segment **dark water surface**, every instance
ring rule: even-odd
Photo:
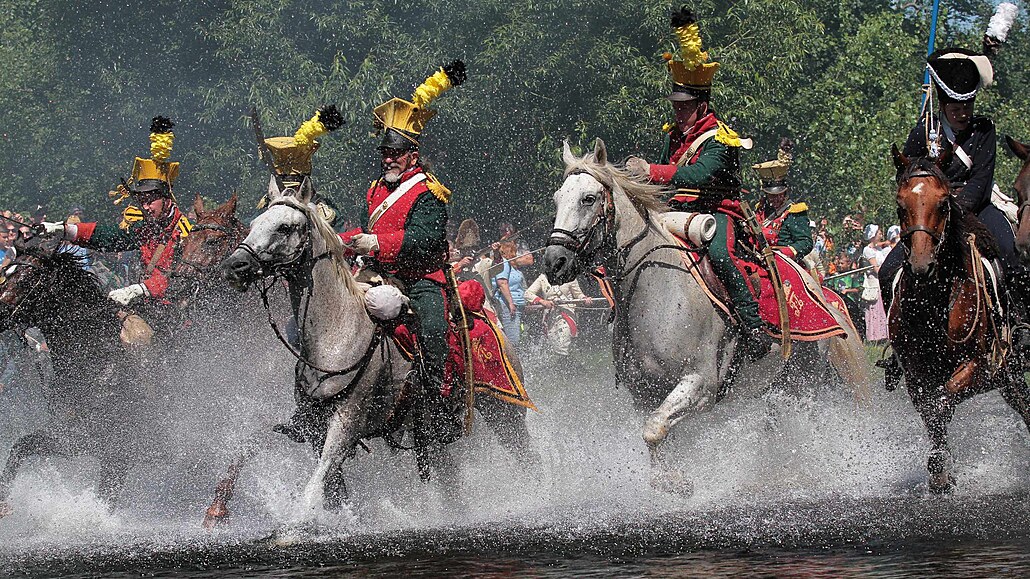
[[[859,501],[847,499],[819,504],[744,505],[706,513],[672,511],[659,518],[632,520],[596,520],[583,524],[585,512],[555,513],[554,525],[528,526],[508,521],[480,527],[449,527],[347,535],[321,530],[285,530],[265,538],[239,538],[216,534],[172,544],[141,543],[85,549],[43,549],[2,559],[4,572],[13,577],[136,577],[143,576],[222,577],[396,576],[561,577],[753,575],[824,577],[1027,576],[1030,572],[1030,510],[1025,497],[993,496],[974,499],[934,498]]]

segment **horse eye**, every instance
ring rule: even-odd
[[[597,198],[595,195],[586,195],[588,196],[584,196],[581,202],[584,205],[592,205],[596,202]]]

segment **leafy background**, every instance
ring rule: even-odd
[[[321,103],[336,103],[349,123],[325,140],[316,157],[315,182],[354,221],[362,214],[365,186],[378,173],[370,121],[371,108],[391,96],[409,97],[412,88],[443,62],[462,57],[470,69],[469,82],[435,102],[440,114],[431,124],[422,147],[436,174],[456,192],[452,220],[473,216],[489,226],[503,220],[525,225],[549,214],[551,193],[559,184],[561,140],[585,147],[600,135],[616,159],[635,154],[653,158],[660,148],[660,128],[669,115],[666,73],[659,55],[673,46],[667,23],[668,4],[630,0],[607,2],[584,0],[424,0],[418,4],[393,0],[228,0],[70,3],[65,0],[3,0],[0,21],[0,169],[5,178],[1,208],[29,210],[42,203],[54,217],[79,204],[99,220],[117,215],[104,193],[129,172],[132,156],[146,154],[149,119],[159,113],[177,121],[174,156],[184,163],[176,194],[222,201],[234,190],[253,208],[268,179],[257,160],[246,113],[252,103],[262,109],[266,134],[291,134]],[[714,103],[723,118],[757,145],[743,160],[748,164],[772,158],[781,135],[797,140],[795,190],[820,214],[836,219],[859,210],[882,223],[894,220],[890,143],[901,143],[916,120],[931,2],[848,0],[701,0],[692,5],[701,16],[705,45],[722,66],[716,79]],[[1030,139],[1027,117],[1030,46],[1022,13],[995,65],[997,84],[978,99],[978,111],[995,117],[1000,132]],[[994,2],[945,1],[937,44],[977,48]],[[1004,189],[1016,174],[1016,160],[1001,154],[998,176]]]

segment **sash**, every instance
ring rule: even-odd
[[[718,132],[718,128],[714,128],[698,136],[688,149],[685,152],[681,158],[677,161],[676,166],[681,167],[686,166],[696,153],[701,146],[708,140],[715,136]]]
[[[427,178],[425,172],[420,172],[405,181],[400,185],[370,213],[367,229],[371,230],[386,211],[397,201],[413,187]]]
[[[973,161],[963,148],[956,143],[956,136],[951,126],[946,122],[942,120],[941,125],[947,139],[954,145],[953,150],[954,155],[969,169],[971,169],[973,165]]]

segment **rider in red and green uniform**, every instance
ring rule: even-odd
[[[419,139],[425,123],[436,113],[426,107],[440,92],[465,81],[465,66],[460,60],[444,67],[417,88],[411,102],[395,98],[375,108],[376,123],[385,132],[379,145],[382,173],[371,185],[366,195],[369,217],[367,226],[340,234],[346,245],[356,253],[371,257],[373,269],[398,279],[417,319],[417,336],[421,360],[419,376],[419,399],[421,414],[428,418],[416,434],[418,444],[433,440],[449,443],[461,435],[463,412],[457,411],[460,401],[446,400],[442,392],[445,367],[449,351],[447,317],[443,292],[447,282],[443,268],[449,268],[446,230],[450,191],[424,170],[419,160]]]
[[[136,158],[128,191],[139,210],[130,207],[138,217],[121,225],[94,223],[42,223],[47,234],[60,235],[68,242],[102,252],[113,252],[139,250],[142,272],[140,282],[109,291],[109,298],[123,306],[144,305],[147,321],[161,329],[170,319],[173,307],[166,297],[169,286],[169,273],[172,269],[179,240],[190,232],[190,224],[177,207],[171,189],[179,168],[179,162],[168,162],[174,136],[171,131],[173,123],[165,117],[154,117],[151,127],[151,159]]]
[[[783,139],[780,145],[778,159],[752,166],[759,176],[763,196],[755,212],[768,243],[799,263],[813,250],[814,246],[811,232],[807,203],[796,203],[790,199],[791,188],[787,180],[787,175],[791,161],[792,142],[788,139]]]
[[[742,217],[739,208],[741,182],[739,152],[742,147],[750,148],[750,140],[743,140],[718,118],[710,102],[712,79],[719,66],[717,62],[709,62],[707,53],[700,52],[700,39],[695,16],[685,7],[672,14],[672,26],[682,48],[682,61],[665,54],[673,81],[673,90],[669,96],[675,115],[674,122],[667,125],[664,146],[658,162],[651,164],[640,158],[631,158],[625,165],[632,172],[649,176],[651,182],[671,185],[678,190],[668,201],[674,211],[710,213],[716,218],[717,232],[707,249],[714,271],[726,287],[742,326],[742,350],[749,358],[757,358],[768,352],[771,342],[759,313],[758,305],[747,286],[744,272],[736,266],[732,257],[740,230],[733,222]]]

